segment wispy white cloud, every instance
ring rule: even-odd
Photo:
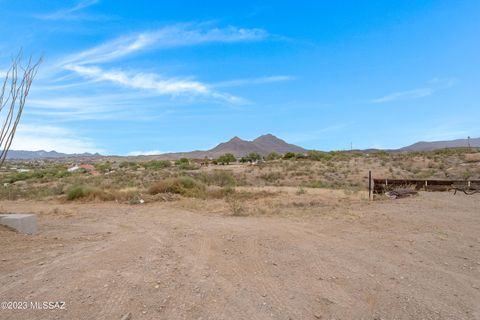
[[[268,36],[267,32],[261,29],[248,29],[235,27],[219,28],[213,28],[200,24],[176,24],[156,30],[138,33],[118,38],[95,47],[66,57],[59,62],[59,67],[94,81],[106,81],[134,89],[150,90],[158,95],[166,95],[174,97],[182,96],[190,98],[203,98],[217,100],[234,104],[244,104],[246,100],[232,95],[214,90],[214,86],[184,77],[167,77],[157,74],[138,71],[125,71],[120,68],[107,70],[99,66],[103,63],[107,63],[150,48],[165,48],[217,42],[226,43],[260,40]],[[275,76],[256,79],[245,79],[232,82],[229,86],[246,84],[248,81],[262,83],[287,80],[287,76]]]
[[[391,93],[381,97],[377,98],[371,100],[371,103],[384,103],[402,100],[406,100],[417,99],[429,96],[433,94],[438,91],[446,89],[451,87],[456,84],[456,79],[444,79],[434,78],[427,83],[427,86],[420,88],[410,90],[402,91]]]
[[[44,150],[49,151],[54,150],[58,152],[71,153],[77,153],[90,152],[92,153],[105,151],[96,146],[94,142],[90,139],[85,138],[79,135],[70,129],[56,126],[31,124],[20,124],[17,131],[11,147],[12,150]]]
[[[436,91],[430,88],[419,88],[421,89],[416,89],[410,90],[391,93],[382,97],[377,98],[372,100],[373,103],[381,103],[390,102],[398,100],[402,100],[415,99],[425,97],[430,95],[434,93]]]
[[[39,14],[35,15],[36,18],[46,20],[67,20],[88,19],[94,19],[98,16],[88,15],[81,15],[77,13],[79,11],[83,9],[91,6],[99,2],[99,0],[83,0],[76,3],[73,7],[61,9],[51,13],[43,14]]]
[[[90,66],[68,65],[66,68],[86,77],[99,81],[108,81],[132,88],[137,89],[142,89],[151,90],[160,95],[180,96],[178,95],[201,96],[224,100],[231,103],[243,103],[243,99],[224,93],[217,92],[212,90],[206,85],[200,82],[186,79],[177,79],[175,78],[165,79],[156,74],[150,73],[135,73],[129,74],[120,70],[115,70],[107,71],[95,66]]]
[[[227,43],[261,40],[268,36],[267,32],[262,29],[248,29],[235,27],[206,29],[202,26],[193,24],[178,24],[171,26],[167,26],[157,30],[138,33],[118,38],[95,47],[69,56],[62,61],[63,64],[74,64],[78,65],[108,62],[149,48],[166,48],[195,45],[218,42]]]
[[[157,150],[151,150],[149,151],[133,151],[128,153],[127,155],[130,156],[150,155],[157,155],[165,153],[168,153],[163,151]]]
[[[103,95],[93,94],[89,97],[68,95],[64,96],[56,96],[44,97],[40,94],[34,94],[27,102],[25,113],[30,116],[41,117],[46,121],[53,122],[60,122],[86,120],[103,120],[124,119],[126,115],[129,120],[141,115],[141,112],[132,113],[133,110],[142,104],[148,102],[148,95],[138,94],[133,95],[119,93],[121,94],[105,94]]]
[[[270,76],[253,78],[237,79],[225,81],[213,84],[212,86],[217,88],[222,87],[232,87],[248,85],[264,84],[268,83],[277,82],[290,81],[295,79],[295,77],[286,75],[277,75],[273,76]]]

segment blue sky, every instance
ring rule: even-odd
[[[480,32],[480,1],[235,1],[115,1],[111,0],[51,1],[0,0],[0,77],[14,54],[21,47],[26,54],[44,55],[44,62],[31,91],[20,127],[12,148],[32,150],[45,149],[66,152],[97,152],[121,155],[207,149],[234,136],[251,139],[265,133],[272,133],[290,142],[312,149],[335,150],[354,148],[396,148],[421,140],[451,139],[480,136]]]

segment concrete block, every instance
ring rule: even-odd
[[[32,214],[0,214],[0,224],[5,225],[16,230],[21,233],[28,234],[35,234],[37,231],[37,219],[36,215]]]

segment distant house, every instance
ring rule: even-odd
[[[76,165],[73,166],[68,168],[67,171],[70,172],[74,172],[80,169],[80,167]]]
[[[79,170],[82,169],[86,171],[86,173],[88,173],[95,176],[100,174],[93,165],[89,164],[83,164],[79,165],[75,165],[67,169],[68,172],[74,172]]]

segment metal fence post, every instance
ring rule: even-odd
[[[371,199],[372,193],[372,181],[371,170],[369,170],[369,188],[368,186],[369,192],[369,200],[373,200]]]

